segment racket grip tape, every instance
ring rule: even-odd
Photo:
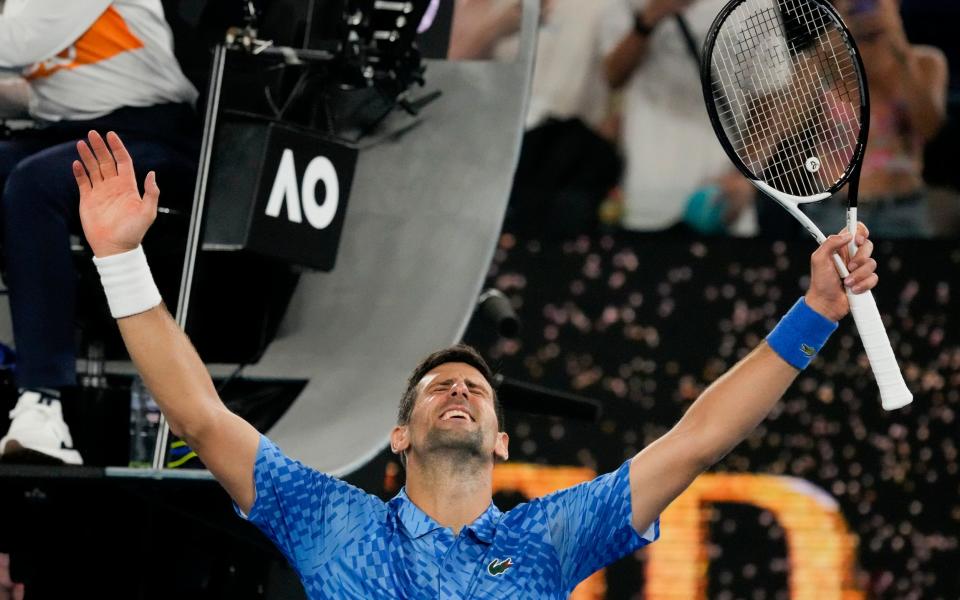
[[[856,294],[847,289],[851,312],[853,316],[880,392],[882,407],[888,411],[898,409],[912,402],[913,397],[904,380],[897,362],[875,300],[871,292]]]

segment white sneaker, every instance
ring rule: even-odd
[[[0,440],[0,453],[6,459],[19,455],[32,462],[36,459],[52,459],[66,464],[83,465],[82,456],[74,448],[69,429],[63,419],[61,404],[58,399],[33,391],[24,391],[20,396],[17,405],[10,413],[11,424],[7,435]]]

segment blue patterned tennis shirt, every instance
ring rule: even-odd
[[[418,508],[402,491],[387,503],[340,480],[310,468],[284,455],[268,438],[262,436],[255,465],[256,499],[247,517],[274,542],[297,571],[310,598],[317,599],[500,599],[533,600],[566,598],[581,579],[660,537],[658,519],[642,536],[632,528],[628,461],[615,471],[585,483],[525,503],[504,514],[492,502],[486,511],[456,536]]]

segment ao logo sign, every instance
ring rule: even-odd
[[[288,148],[283,151],[281,160],[265,211],[266,215],[272,217],[279,217],[281,209],[285,204],[288,221],[301,224],[305,215],[309,224],[316,229],[321,230],[329,226],[336,215],[339,203],[339,180],[335,167],[329,159],[323,156],[317,156],[310,161],[303,175],[302,185],[298,185],[298,181],[293,151]],[[318,182],[323,182],[325,189],[325,197],[322,204],[317,204],[316,191]]]

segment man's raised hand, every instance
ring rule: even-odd
[[[139,246],[146,232],[156,217],[159,192],[154,171],[148,173],[144,185],[145,194],[140,197],[135,174],[132,159],[118,136],[113,132],[108,132],[106,142],[95,130],[88,133],[88,141],[79,141],[76,146],[81,160],[73,162],[72,168],[80,193],[80,218],[85,236],[95,255],[100,258],[129,251]]]
[[[869,231],[863,223],[858,223],[856,242],[858,249],[857,253],[852,259],[848,254],[847,245],[850,241],[850,234],[845,230],[826,239],[811,256],[811,276],[810,285],[805,297],[807,304],[822,315],[833,321],[838,321],[848,314],[850,308],[844,285],[857,295],[871,290],[877,285],[879,279],[876,273],[877,263],[872,257],[874,246],[869,237]],[[838,278],[833,256],[834,252],[839,253],[851,274],[842,281]]]

